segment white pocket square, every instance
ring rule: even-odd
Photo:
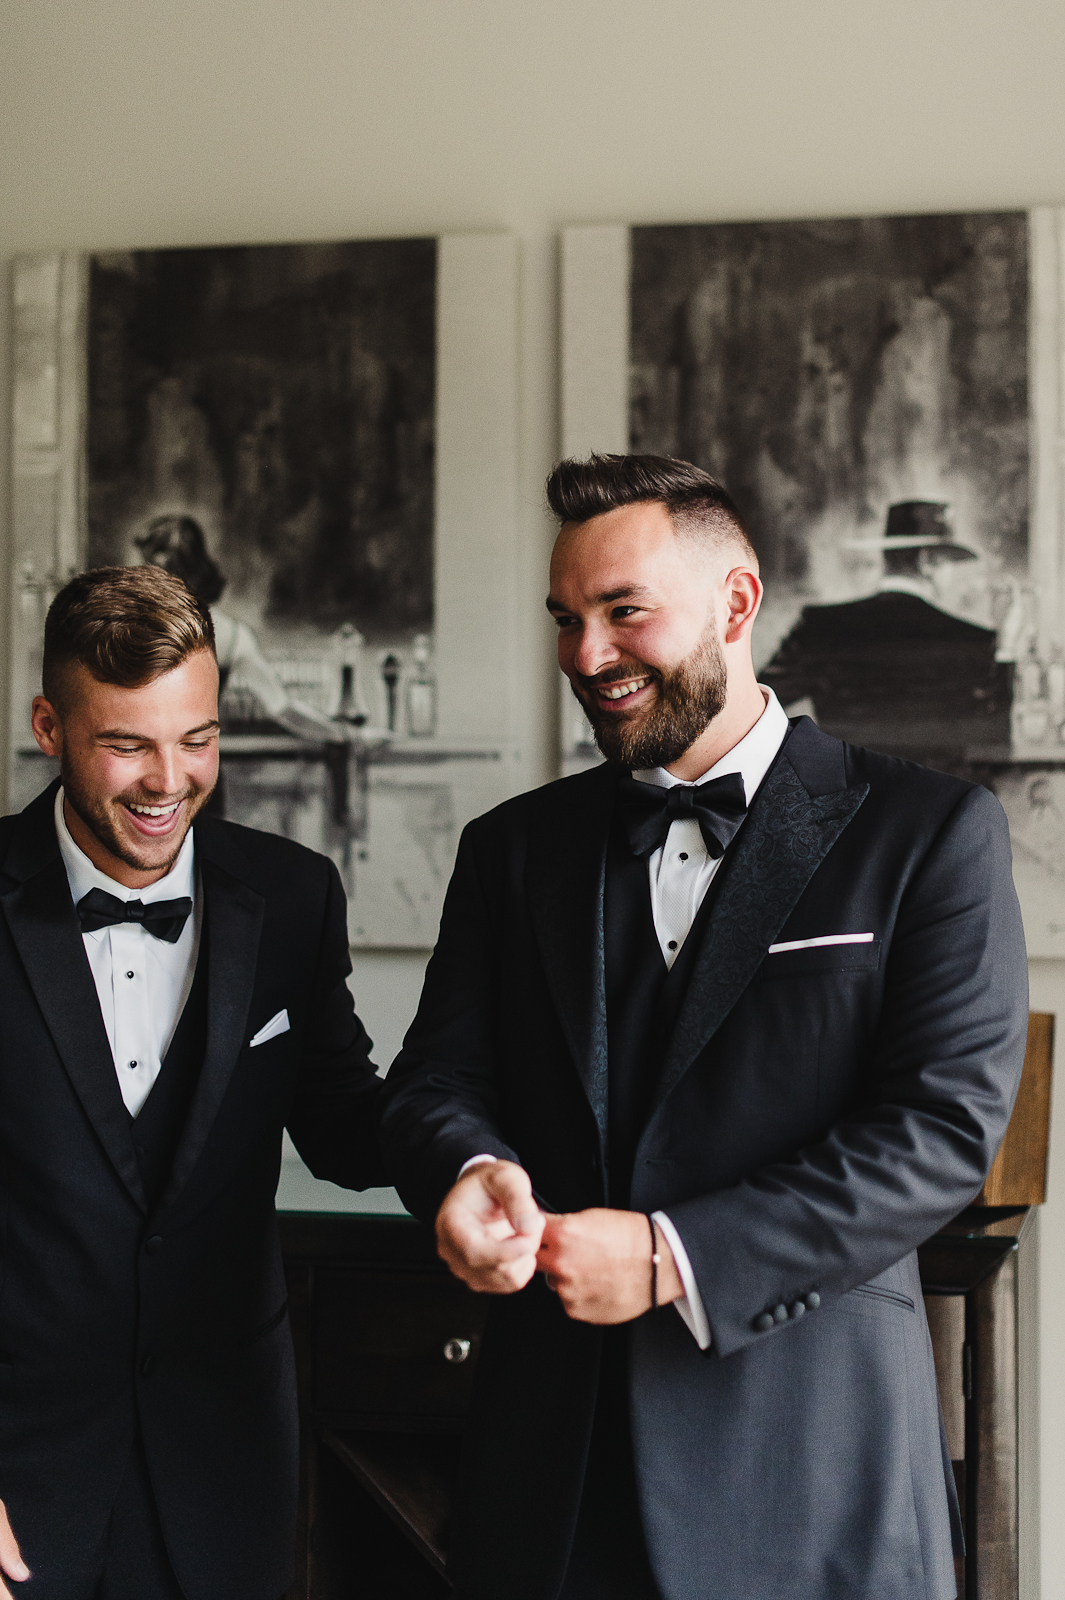
[[[290,1023],[287,1009],[282,1009],[265,1024],[249,1041],[249,1047],[255,1047],[290,1030]]]
[[[871,943],[874,939],[872,931],[863,933],[828,935],[802,940],[784,942],[771,945],[766,953],[773,954],[831,946]]]

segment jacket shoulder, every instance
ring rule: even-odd
[[[862,807],[867,819],[882,810],[919,822],[940,821],[961,805],[974,816],[1005,818],[996,795],[978,783],[842,740],[824,732],[806,716],[796,719],[782,751],[811,795],[826,795],[841,788],[865,787],[869,794]]]
[[[504,801],[468,824],[467,833],[473,838],[512,837],[543,821],[587,807],[606,804],[618,779],[618,769],[606,762],[583,772],[556,779]]]
[[[861,810],[867,823],[880,827],[903,827],[931,840],[945,826],[960,826],[963,830],[976,829],[976,836],[1009,844],[1008,823],[1000,801],[992,791],[979,783],[855,745],[844,745],[845,759],[850,782],[869,785],[869,795]]]
[[[849,781],[853,783],[868,783],[872,789],[889,789],[912,794],[915,800],[934,796],[955,803],[971,791],[989,794],[987,790],[969,780],[928,767],[912,761],[882,753],[869,748],[841,741]]]
[[[197,846],[206,857],[235,875],[245,877],[261,892],[268,893],[300,883],[324,886],[330,874],[336,870],[330,858],[289,838],[217,817],[204,817],[195,824]]]

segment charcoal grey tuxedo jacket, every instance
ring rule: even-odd
[[[345,981],[350,968],[343,892],[332,863],[289,841],[205,817],[195,824],[196,856],[203,891],[207,986],[206,1050],[168,1181],[157,1204],[150,1206],[55,833],[53,785],[20,815],[0,819],[0,1492],[33,1577],[25,1593],[52,1600],[85,1594],[136,1432],[141,1433],[167,1546],[187,1600],[277,1600],[291,1578],[295,1540],[297,1421],[294,1370],[274,1206],[284,1125],[316,1174],[356,1188],[382,1181],[372,1126],[378,1083]],[[283,1008],[291,1028],[253,1048],[249,1040]]]
[[[954,1594],[951,1533],[957,1514],[914,1249],[975,1197],[1006,1127],[1023,1059],[1027,1016],[1027,968],[1004,813],[987,790],[829,738],[804,717],[795,723],[726,856],[635,1156],[633,1209],[666,1211],[687,1249],[711,1326],[713,1346],[703,1355],[672,1306],[631,1324],[630,1399],[635,1468],[652,1571],[666,1600],[945,1600]],[[514,799],[466,829],[419,1011],[388,1081],[382,1121],[386,1157],[406,1204],[430,1219],[467,1158],[484,1151],[521,1162],[550,1206],[567,1211],[604,1204],[608,1086],[602,885],[618,771],[606,766]],[[459,1593],[474,1600],[552,1600],[567,1566],[593,1414],[602,1334],[568,1318],[538,1275],[523,1292],[493,1301],[479,1366],[452,1556]],[[771,951],[771,946],[870,932],[872,941]]]

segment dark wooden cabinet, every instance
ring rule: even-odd
[[[454,1280],[436,1258],[430,1232],[405,1216],[280,1214],[299,1378],[303,1436],[299,1571],[288,1600],[433,1600],[449,1593],[444,1571],[450,1491],[459,1467],[459,1440],[486,1312],[486,1303]],[[966,1526],[968,1557],[958,1572],[964,1600],[1016,1600],[1019,1591],[1018,1276],[1032,1233],[1028,1207],[973,1207],[921,1248],[920,1261],[947,1433]]]
[[[300,1396],[302,1437],[300,1528],[297,1577],[287,1600],[433,1600],[450,1592],[443,1574],[450,1486],[458,1469],[459,1441],[487,1307],[452,1277],[436,1257],[431,1233],[406,1216],[281,1213],[279,1217],[288,1281]]]

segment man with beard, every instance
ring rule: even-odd
[[[382,1182],[372,1126],[378,1083],[345,981],[350,968],[343,889],[332,863],[293,843],[204,815],[218,772],[218,674],[210,615],[177,578],[154,567],[93,570],[74,579],[55,597],[46,621],[42,694],[33,702],[33,730],[41,751],[59,760],[61,776],[21,814],[0,821],[0,1180],[2,1288],[0,1311],[0,1570],[44,1600],[278,1600],[291,1577],[295,1540],[297,1433],[295,1378],[274,1206],[284,1126],[315,1173],[354,1188]]]
[[[914,1250],[976,1194],[1005,1129],[1022,1063],[1027,1021],[1026,964],[1004,815],[988,791],[825,737],[807,717],[791,723],[753,674],[749,641],[763,586],[736,506],[704,471],[663,458],[610,456],[560,464],[547,487],[559,524],[548,605],[559,626],[559,662],[592,723],[608,764],[507,803],[466,830],[417,1018],[389,1078],[382,1122],[386,1153],[406,1204],[436,1225],[441,1255],[471,1288],[494,1295],[477,1374],[451,1549],[454,1581],[463,1600],[945,1600],[955,1592],[952,1546],[958,1507],[940,1432],[936,1384]]]

